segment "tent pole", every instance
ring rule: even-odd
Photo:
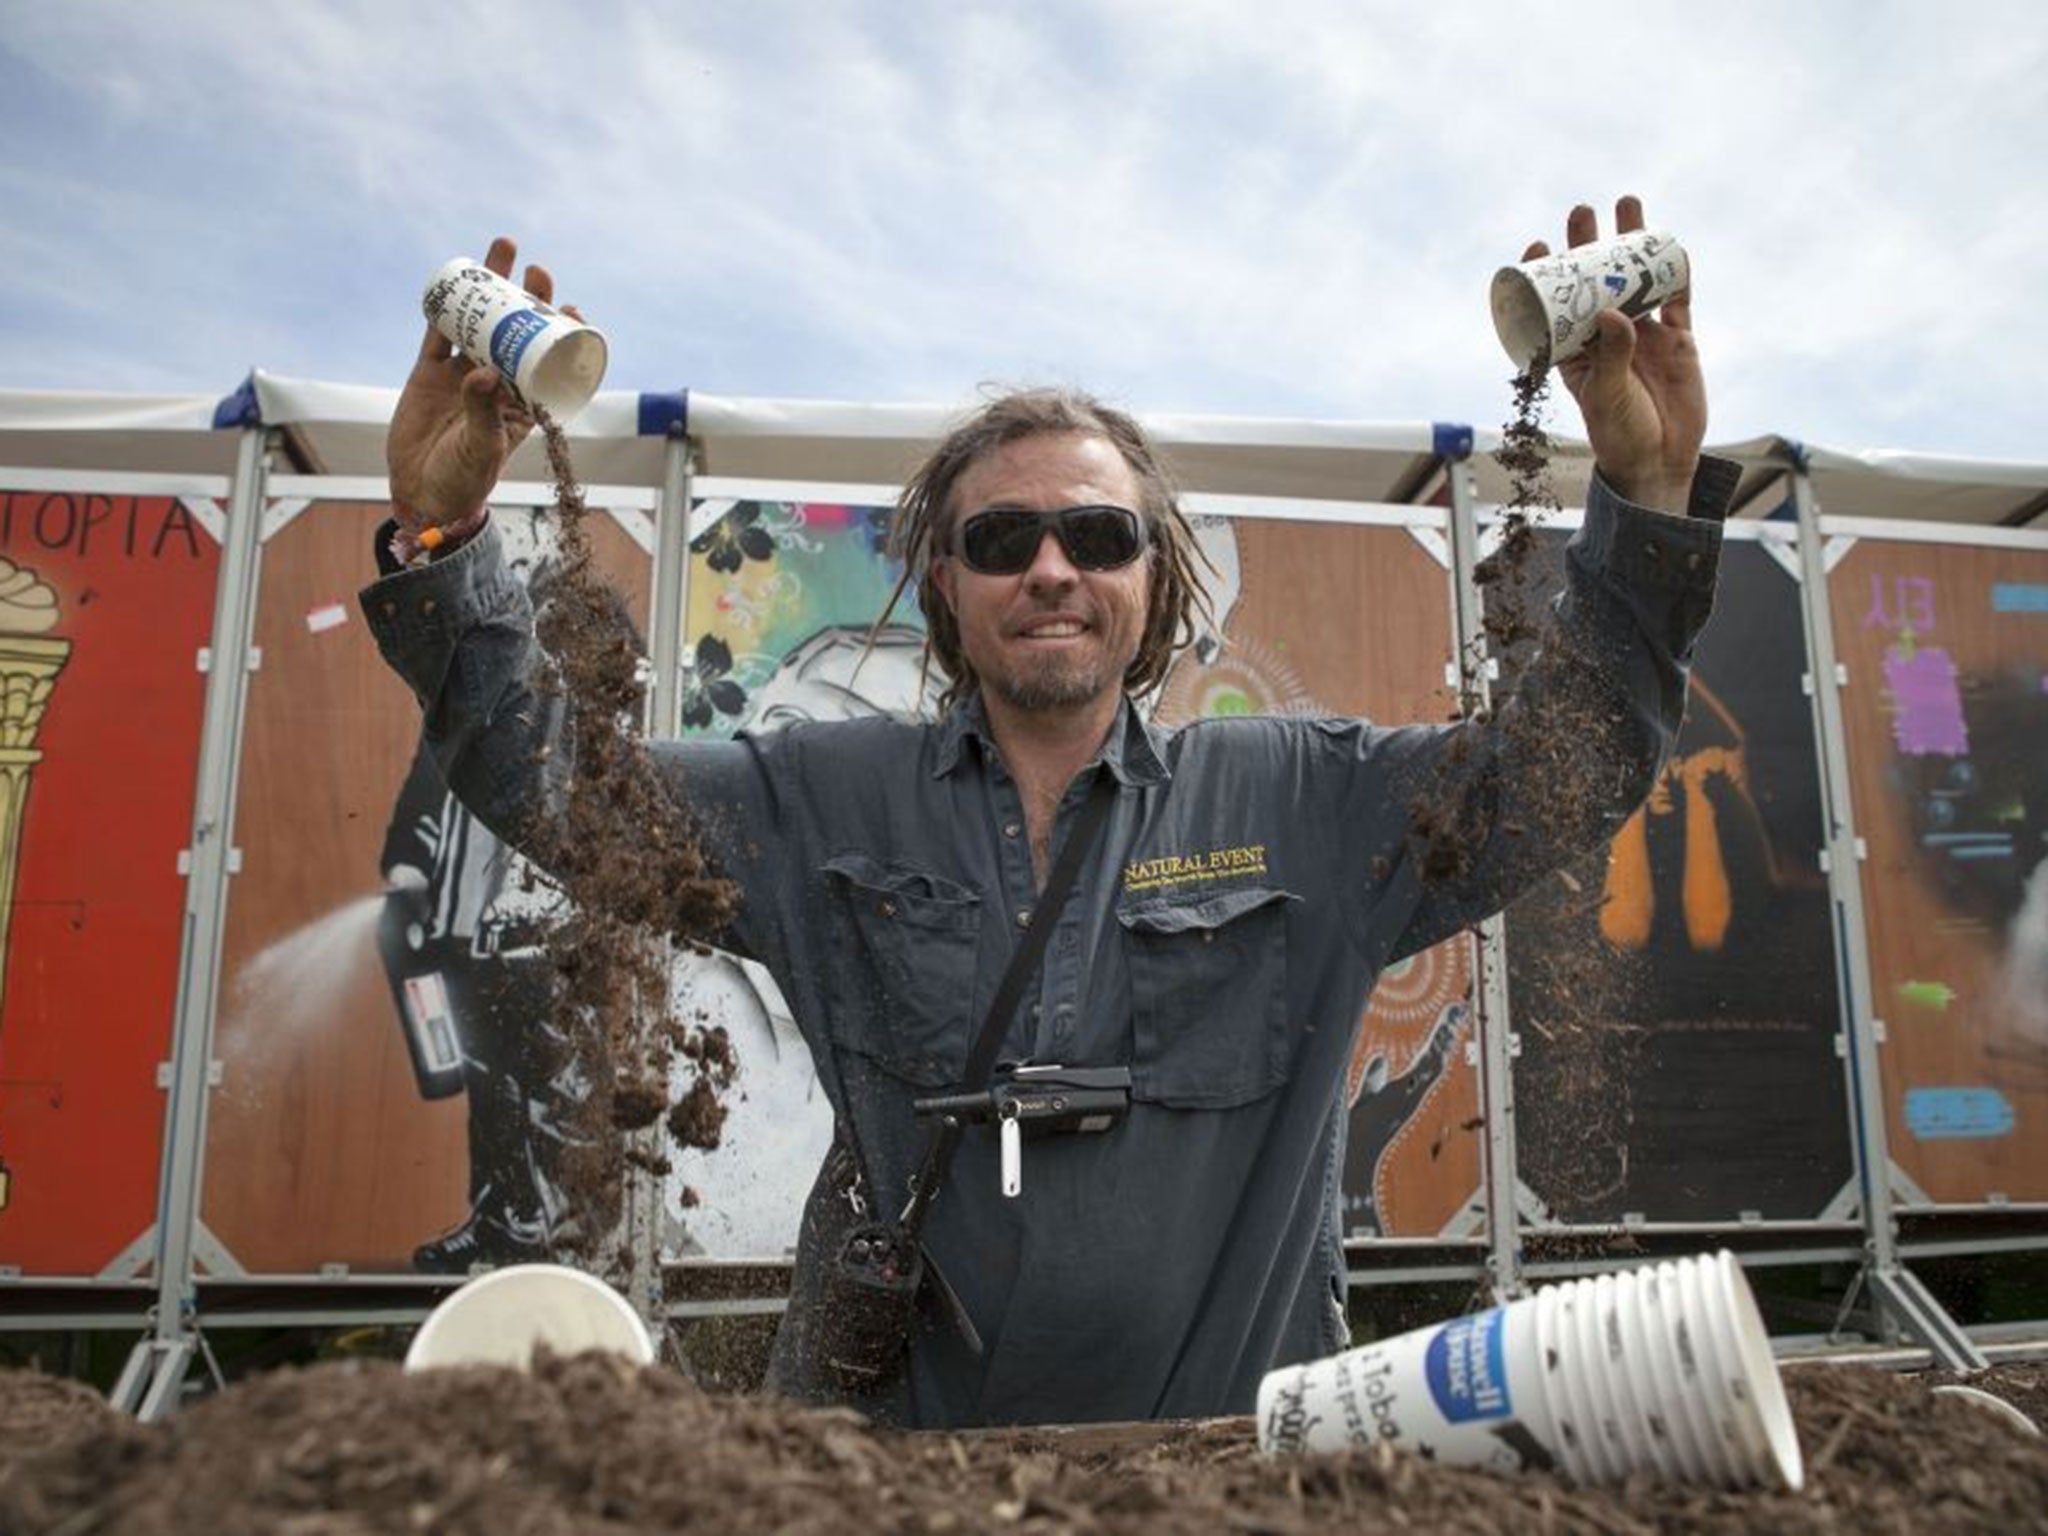
[[[693,445],[680,429],[672,431],[665,446],[662,489],[655,520],[654,581],[650,613],[649,660],[653,674],[648,701],[647,734],[654,739],[672,739],[681,733],[678,707],[682,632],[687,619],[688,585],[688,527],[690,513]]]

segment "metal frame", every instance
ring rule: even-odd
[[[210,643],[191,846],[185,859],[188,877],[178,993],[161,1163],[156,1267],[158,1290],[152,1334],[134,1348],[111,1397],[115,1405],[150,1421],[173,1406],[196,1354],[220,1377],[199,1333],[194,1272],[218,988],[228,880],[240,867],[240,852],[232,843],[248,677],[259,659],[251,644],[260,566],[258,555],[269,434],[258,426],[243,428],[229,500]]]
[[[1481,1173],[1487,1246],[1487,1281],[1497,1300],[1509,1300],[1524,1292],[1519,1210],[1522,1187],[1518,1174],[1512,1063],[1521,1045],[1513,1031],[1508,998],[1504,919],[1497,913],[1477,925],[1473,951],[1475,1018],[1480,1107],[1485,1136]],[[1459,692],[1482,708],[1490,705],[1493,668],[1486,654],[1482,599],[1474,571],[1482,555],[1471,466],[1459,459],[1448,466],[1451,501],[1449,534],[1454,663],[1460,670]]]

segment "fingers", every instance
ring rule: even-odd
[[[1599,237],[1597,215],[1589,205],[1579,204],[1572,209],[1567,220],[1568,243],[1574,248],[1594,243]]]
[[[1626,234],[1642,230],[1645,226],[1642,204],[1639,198],[1633,194],[1627,194],[1618,199],[1615,209],[1617,233]]]
[[[1541,241],[1536,241],[1527,246],[1521,258],[1524,263],[1535,261],[1550,255],[1550,249],[1546,243]]]
[[[555,286],[551,274],[545,267],[530,263],[526,268],[524,285],[528,293],[543,303],[551,303]]]
[[[453,354],[453,344],[430,322],[426,327],[418,356],[419,364],[434,364],[445,360]]]
[[[1667,300],[1658,312],[1661,322],[1677,330],[1690,334],[1693,328],[1691,310],[1692,289],[1689,288]]]
[[[1614,310],[1601,311],[1596,318],[1597,341],[1590,349],[1588,385],[1595,395],[1618,401],[1628,388],[1637,339],[1636,323]]]
[[[499,402],[500,376],[493,368],[480,366],[472,369],[464,378],[461,387],[461,402],[472,426],[492,432],[498,429],[500,414]]]
[[[484,264],[489,270],[501,277],[509,278],[517,255],[517,244],[511,237],[500,236],[493,239],[488,249]]]

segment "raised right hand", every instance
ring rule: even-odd
[[[522,403],[492,367],[471,363],[430,323],[386,434],[393,513],[409,531],[461,521],[481,509],[508,459],[533,426]],[[516,242],[506,236],[492,240],[484,265],[501,276],[510,277],[517,256]],[[524,288],[542,302],[552,301],[553,281],[546,268],[531,264],[525,269]]]

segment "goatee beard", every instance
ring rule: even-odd
[[[1096,701],[1115,682],[1096,668],[1068,668],[1055,665],[1037,669],[1030,676],[1007,671],[983,678],[985,686],[1008,706],[1021,712],[1042,712],[1074,708]]]

